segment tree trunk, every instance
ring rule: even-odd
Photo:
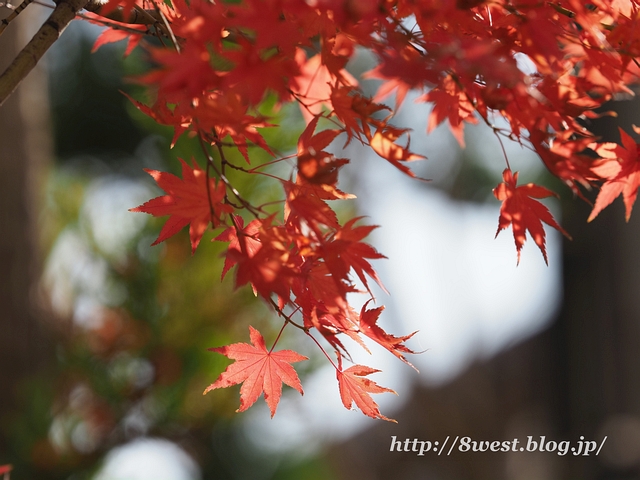
[[[37,227],[38,201],[43,195],[40,180],[51,152],[48,119],[48,103],[45,77],[42,71],[36,68],[0,109],[0,223],[2,230],[0,242],[0,383],[2,390],[0,397],[0,462],[11,462],[12,449],[11,424],[21,406],[20,389],[25,380],[44,366],[51,357],[51,348],[37,308],[36,291],[40,263]],[[1,37],[0,60],[0,71],[3,71],[26,41],[23,37],[30,19],[32,6],[10,25]]]

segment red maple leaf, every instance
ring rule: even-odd
[[[465,145],[463,132],[464,122],[475,123],[478,121],[473,115],[475,109],[467,97],[465,92],[460,89],[451,76],[447,76],[442,82],[442,86],[435,88],[423,96],[420,100],[435,103],[429,118],[427,133],[429,133],[447,118],[452,133],[463,149]]]
[[[190,120],[185,116],[180,113],[179,109],[175,108],[173,110],[169,108],[166,102],[161,99],[156,100],[153,106],[148,106],[136,100],[124,92],[121,91],[141,112],[155,120],[158,124],[167,125],[174,127],[174,135],[171,144],[172,149],[178,138],[189,128]]]
[[[241,252],[244,250],[249,258],[253,257],[261,247],[262,243],[257,239],[262,223],[260,220],[256,219],[250,222],[245,229],[244,225],[244,221],[241,216],[234,215],[234,226],[230,227],[217,236],[214,240],[225,242],[230,242],[227,252],[221,278],[224,279],[226,274],[237,262],[233,255],[228,253],[234,250]],[[237,236],[240,231],[240,238]]]
[[[250,337],[252,345],[245,343],[239,343],[208,349],[222,354],[236,361],[225,370],[216,381],[206,388],[203,395],[216,388],[223,388],[242,383],[241,391],[240,406],[237,412],[245,411],[255,403],[262,392],[273,417],[281,396],[283,382],[303,394],[302,387],[298,376],[291,363],[309,359],[291,350],[267,351],[263,337],[257,330],[250,326]]]
[[[528,230],[534,241],[540,249],[547,265],[548,261],[545,246],[545,233],[542,222],[544,222],[563,233],[567,238],[571,238],[568,234],[554,219],[547,207],[532,198],[544,198],[557,195],[555,193],[543,187],[531,183],[517,187],[518,171],[514,175],[510,169],[505,169],[503,173],[504,182],[499,184],[493,191],[495,197],[503,202],[500,212],[499,223],[496,238],[500,231],[511,225],[517,250],[518,264],[520,260],[520,251],[526,239],[526,231]]]
[[[628,222],[635,202],[640,184],[640,159],[638,153],[639,148],[633,138],[620,128],[622,146],[615,144],[604,144],[595,151],[607,159],[600,165],[593,168],[594,172],[606,179],[598,195],[593,209],[588,219],[590,223],[599,213],[621,194],[625,205],[626,220]]]
[[[193,170],[184,160],[180,159],[182,166],[182,179],[169,173],[146,169],[145,171],[151,175],[157,183],[167,194],[150,200],[139,206],[129,210],[133,212],[142,212],[157,216],[163,216],[170,215],[157,238],[152,245],[156,245],[179,232],[185,225],[190,225],[189,233],[193,253],[196,249],[202,237],[210,222],[216,227],[220,224],[223,214],[233,212],[232,207],[222,202],[226,194],[226,185],[220,181],[216,186],[215,179],[210,178],[207,185],[206,173],[194,162]]]
[[[378,405],[373,400],[369,394],[372,393],[381,393],[388,392],[398,394],[393,390],[382,387],[364,376],[381,371],[362,365],[355,365],[343,371],[340,357],[338,357],[339,368],[337,370],[337,376],[340,394],[343,405],[350,410],[353,403],[366,415],[373,418],[377,418],[396,423],[396,420],[388,418],[380,413]]]
[[[140,42],[143,38],[147,30],[147,27],[143,25],[139,25],[125,24],[120,22],[112,21],[108,25],[113,25],[117,28],[108,27],[98,36],[92,48],[91,53],[93,53],[106,44],[118,42],[125,39],[128,40],[126,49],[123,56],[127,57]],[[136,30],[140,31],[140,34],[133,33],[131,30]],[[125,26],[127,30],[117,29],[121,26]],[[104,25],[104,22],[91,22]],[[87,16],[91,12],[86,12]]]
[[[285,205],[285,219],[289,225],[303,221],[310,223],[318,223],[336,229],[340,227],[335,211],[317,195],[318,191],[312,184],[306,184],[298,185],[282,179],[282,184],[287,195],[287,199]]]
[[[118,7],[122,7],[122,18],[128,18],[131,11],[135,6],[138,2],[138,0],[108,0],[102,7],[100,10],[101,15],[105,16],[118,8]]]
[[[359,323],[361,332],[378,343],[413,368],[416,368],[399,352],[410,353],[417,353],[407,348],[403,343],[417,333],[417,331],[405,336],[397,337],[387,333],[377,324],[377,320],[384,309],[384,306],[367,310],[366,308],[371,299],[361,308]]]
[[[248,283],[252,286],[255,295],[260,294],[266,299],[271,298],[272,293],[276,293],[281,299],[288,299],[290,295],[290,283],[297,273],[290,264],[289,260],[291,256],[289,252],[280,245],[273,246],[273,244],[264,245],[253,254],[246,252],[241,252],[236,249],[228,250],[228,258],[237,264],[235,284],[236,288]]]
[[[375,271],[367,259],[381,259],[386,257],[375,250],[372,246],[360,241],[378,226],[362,226],[354,227],[355,223],[363,217],[354,217],[338,230],[331,242],[326,243],[323,247],[323,253],[328,269],[335,278],[347,280],[349,271],[353,269],[367,290],[371,293],[365,274],[374,280],[386,292],[385,288]]]
[[[326,185],[328,194],[333,190],[338,178],[338,172],[339,168],[348,163],[348,160],[335,158],[335,156],[325,151],[324,151],[342,131],[334,129],[328,130],[323,130],[313,135],[320,117],[317,116],[313,118],[299,138],[298,143],[297,161],[299,177],[296,182],[301,183],[308,182],[315,185]]]
[[[416,176],[410,169],[400,162],[408,162],[416,160],[425,159],[426,157],[410,152],[408,143],[406,147],[402,147],[394,142],[402,135],[407,132],[407,129],[402,129],[394,127],[390,125],[385,125],[377,130],[370,142],[371,148],[380,156],[404,173],[412,177]]]

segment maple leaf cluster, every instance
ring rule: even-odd
[[[342,359],[350,359],[342,339],[349,338],[366,348],[364,338],[373,340],[407,363],[404,353],[414,353],[404,344],[412,335],[394,337],[376,324],[383,307],[371,308],[370,280],[382,285],[370,262],[384,257],[363,240],[376,226],[358,224],[359,218],[340,223],[330,201],[354,197],[338,188],[339,170],[350,161],[327,152],[328,147],[339,138],[359,142],[408,176],[415,177],[409,162],[425,158],[409,148],[409,132],[390,123],[409,90],[424,92],[417,101],[432,105],[427,132],[446,121],[456,140],[464,147],[464,124],[486,123],[501,143],[506,138],[536,152],[548,170],[584,200],[583,190],[601,186],[590,220],[622,193],[629,218],[640,179],[638,149],[634,140],[622,131],[622,145],[599,142],[581,120],[597,116],[594,111],[618,93],[632,93],[628,86],[637,80],[640,53],[639,2],[635,0],[555,0],[247,0],[223,2],[204,0],[109,0],[102,13],[115,9],[153,9],[164,21],[154,26],[156,35],[167,38],[163,45],[141,42],[144,31],[109,29],[98,40],[95,46],[129,37],[129,50],[139,43],[145,47],[155,67],[137,80],[148,88],[151,101],[133,103],[157,122],[174,127],[174,140],[185,133],[198,138],[207,163],[205,169],[182,161],[182,179],[164,172],[148,171],[166,193],[132,210],[169,218],[155,243],[164,241],[188,224],[193,252],[208,228],[223,228],[215,240],[228,242],[222,276],[234,268],[237,288],[247,284],[289,324],[313,339],[336,369],[341,399],[348,409],[355,403],[365,415],[386,420],[369,394],[389,391],[364,377],[377,371],[358,364],[343,370]],[[267,351],[262,334],[250,328],[251,345],[242,343],[213,349],[236,361],[206,391],[242,382],[240,410],[245,410],[263,393],[273,416],[276,410],[283,382],[302,393],[300,382],[290,363],[305,359],[294,351]],[[497,232],[511,225],[519,258],[528,231],[547,262],[543,222],[568,236],[539,200],[556,194],[537,184],[517,185],[518,173],[512,171],[505,153],[503,180],[493,191],[502,204]],[[283,188],[284,208],[280,215],[268,212],[232,185],[224,171],[229,168],[250,175],[264,174],[262,168],[230,163],[225,152],[235,147],[250,165],[255,147],[280,160],[296,158],[290,178],[275,178]],[[277,156],[261,134],[263,128],[279,128],[258,109],[267,96],[274,96],[278,105],[296,101],[306,123],[293,157]],[[379,62],[365,77],[384,81],[373,99],[363,93],[356,79],[344,67],[362,49],[372,52]],[[358,313],[346,298],[357,291],[358,280],[369,297]],[[335,363],[316,338],[320,335],[336,352]],[[393,92],[396,100],[393,108],[381,102]],[[525,70],[518,63],[527,58],[535,68]],[[501,117],[506,127],[495,126]]]

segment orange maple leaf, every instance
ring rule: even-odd
[[[563,233],[567,238],[571,238],[568,234],[554,219],[547,207],[532,198],[544,198],[557,195],[555,193],[543,187],[531,183],[517,187],[518,171],[514,175],[510,169],[505,169],[503,173],[504,182],[499,184],[493,191],[495,197],[503,202],[500,212],[499,223],[496,238],[500,231],[511,225],[517,250],[519,264],[521,249],[526,239],[526,231],[528,230],[534,241],[540,249],[547,265],[548,261],[545,246],[545,233],[542,222],[544,222]]]
[[[416,176],[410,169],[400,162],[408,162],[423,159],[427,157],[410,152],[408,143],[406,147],[402,147],[395,143],[399,137],[408,131],[407,129],[402,129],[394,127],[390,125],[386,125],[378,129],[371,139],[370,144],[371,148],[380,156],[404,173],[415,178]]]
[[[621,194],[625,205],[625,218],[628,223],[635,202],[640,184],[640,159],[638,153],[639,148],[633,138],[620,128],[622,146],[615,144],[605,144],[595,151],[602,156],[608,158],[600,165],[593,168],[594,172],[606,179],[598,195],[593,209],[588,219],[590,223],[599,213]],[[607,146],[613,146],[613,150],[607,151]]]
[[[293,92],[301,98],[301,108],[302,114],[307,124],[315,117],[322,113],[323,106],[327,106],[329,110],[332,110],[331,98],[332,89],[331,85],[336,83],[336,78],[322,62],[322,56],[319,54],[307,59],[303,49],[298,49],[296,53],[295,59],[299,66],[300,70],[300,75],[294,78],[291,83],[290,87]],[[344,83],[351,86],[358,86],[358,81],[344,69],[340,71]]]
[[[308,360],[308,358],[291,350],[267,351],[263,337],[257,330],[250,326],[250,337],[252,345],[245,343],[239,343],[208,349],[222,354],[236,361],[225,370],[216,381],[206,388],[203,395],[216,388],[223,388],[242,383],[241,391],[240,406],[237,412],[245,411],[256,402],[262,392],[273,417],[281,396],[283,382],[303,394],[301,383],[295,370],[290,364],[294,362]]]
[[[216,185],[214,178],[208,179],[208,186],[205,172],[194,162],[193,170],[184,160],[180,159],[182,166],[182,179],[169,173],[146,169],[145,171],[151,175],[157,183],[167,194],[150,200],[140,206],[130,209],[130,211],[147,213],[156,216],[170,216],[157,238],[152,245],[158,244],[179,232],[185,225],[190,225],[189,233],[193,254],[210,222],[216,227],[220,224],[223,214],[233,212],[232,207],[222,202],[226,194],[226,185],[221,181]]]
[[[389,418],[381,414],[378,406],[373,400],[369,394],[372,393],[381,393],[388,392],[398,394],[393,390],[380,386],[371,380],[363,377],[370,374],[380,372],[380,370],[375,369],[362,365],[355,365],[343,371],[340,357],[338,357],[338,362],[337,377],[339,384],[339,389],[342,402],[345,407],[350,410],[353,403],[367,416],[397,423],[397,421]]]

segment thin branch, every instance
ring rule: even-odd
[[[285,319],[285,322],[290,324],[308,334],[309,330],[308,328],[298,324],[292,319],[290,315],[285,314],[283,310],[279,306],[270,296],[268,300],[274,308],[278,314],[280,316]]]
[[[77,13],[86,5],[88,0],[60,0],[47,20],[24,48],[16,57],[11,64],[0,77],[0,107],[27,75],[36,65],[41,58],[59,37],[68,24],[75,18]]]
[[[202,133],[199,133],[198,136],[202,150],[207,161],[218,177],[232,192],[241,204],[243,208],[247,209],[252,214],[257,218],[260,218],[260,213],[264,213],[260,208],[256,208],[243,198],[239,192],[214,164],[213,159],[206,146],[205,141],[202,137]],[[234,208],[239,208],[229,202]],[[223,155],[220,149],[219,151]]]
[[[173,31],[168,20],[165,15],[164,15],[160,9],[158,9],[157,12],[160,16],[165,27],[171,38],[174,45],[174,47],[179,54],[181,50],[181,49],[177,39],[173,32]]]
[[[4,19],[0,20],[0,36],[2,34],[12,20],[14,20],[28,5],[35,0],[25,0],[17,7],[16,7],[10,15]]]
[[[507,153],[502,140],[500,137],[499,133],[495,130],[493,132],[498,140],[502,150],[505,159],[506,165],[509,170],[511,170],[511,168],[508,157]]]

